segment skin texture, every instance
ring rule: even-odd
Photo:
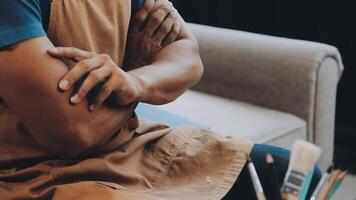
[[[143,66],[150,64],[153,58],[157,53],[160,50],[176,40],[180,31],[181,24],[179,19],[179,15],[177,11],[169,1],[165,0],[146,0],[142,8],[133,16],[133,20],[131,21],[125,55],[125,64],[124,68],[128,70],[134,67]]]
[[[76,104],[74,105],[81,103],[96,86],[100,86],[100,90],[89,104],[89,110],[92,111],[103,103],[110,95],[114,96],[116,104],[125,105],[139,101],[143,89],[140,84],[140,81],[137,77],[133,76],[119,68],[111,58],[107,55],[88,52],[75,48],[58,47],[58,48],[49,49],[48,53],[53,56],[59,58],[63,57],[70,58],[75,58],[77,62],[59,83],[59,88],[64,91],[71,89],[76,85],[80,85],[79,89],[75,93],[70,99],[71,103]]]
[[[198,44],[192,33],[188,29],[184,21],[171,3],[166,0],[156,0],[154,5],[148,3],[141,12],[135,16],[133,22],[140,21],[144,16],[148,15],[146,22],[139,22],[137,26],[131,26],[131,32],[128,37],[128,44],[126,50],[127,66],[124,66],[128,73],[136,77],[140,82],[140,90],[139,101],[151,104],[159,105],[168,103],[173,101],[188,89],[199,81],[203,73],[203,67],[199,52]],[[149,14],[146,13],[151,7],[153,11]],[[163,19],[163,22],[158,22]]]
[[[185,26],[180,18],[181,30],[176,41],[157,52],[152,60],[152,64],[126,72],[121,69],[121,73],[128,77],[134,77],[136,81],[122,81],[122,77],[117,75],[115,79],[124,83],[126,88],[130,88],[130,84],[140,86],[138,97],[124,103],[126,105],[113,107],[103,106],[97,107],[93,113],[88,110],[89,103],[86,97],[74,105],[69,102],[77,90],[73,89],[59,90],[59,81],[70,71],[63,61],[47,54],[47,51],[54,47],[47,37],[42,37],[24,41],[0,51],[0,95],[6,103],[20,118],[31,132],[39,144],[55,155],[67,158],[80,155],[99,147],[107,142],[119,130],[122,125],[132,114],[136,101],[158,104],[166,103],[175,99],[188,88],[198,81],[202,73],[202,66],[198,51],[198,45]],[[104,55],[99,55],[107,64],[111,59]],[[119,100],[116,104],[123,104]],[[119,91],[118,96],[122,95]]]
[[[51,42],[45,37],[41,37],[22,42],[7,49],[0,52],[0,92],[1,96],[7,104],[17,115],[24,123],[31,132],[39,144],[53,153],[65,157],[71,157],[95,147],[99,146],[109,140],[109,138],[119,130],[123,122],[132,112],[132,106],[116,108],[111,108],[103,106],[94,113],[90,113],[87,108],[87,99],[76,106],[72,106],[68,101],[72,91],[60,92],[58,89],[58,82],[68,71],[67,67],[60,59],[55,59],[47,54],[47,50],[53,46]]]
[[[77,104],[81,102],[95,86],[103,85],[91,104],[88,110],[92,111],[99,106],[111,95],[115,104],[127,105],[138,101],[153,104],[164,104],[174,100],[183,93],[186,89],[194,84],[196,80],[200,78],[202,71],[199,67],[199,60],[193,57],[198,54],[197,48],[194,48],[189,34],[183,25],[182,34],[186,33],[188,35],[178,35],[178,41],[159,51],[153,58],[153,63],[127,72],[118,67],[112,59],[107,55],[89,52],[74,48],[70,48],[60,47],[51,49],[47,52],[53,56],[57,57],[74,58],[78,61],[59,83],[59,87],[63,90],[71,89],[78,82],[85,79],[76,93],[72,96],[70,100],[73,104]],[[187,62],[183,61],[187,58],[191,58]],[[190,49],[185,47],[192,45]]]

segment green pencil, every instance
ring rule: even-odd
[[[347,175],[348,173],[349,172],[345,171],[338,176],[335,184],[331,191],[329,197],[328,195],[328,200],[331,200],[336,191],[339,189],[343,181]]]

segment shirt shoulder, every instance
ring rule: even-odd
[[[46,35],[42,25],[41,10],[39,0],[0,0],[0,49],[2,48],[19,42],[25,40]]]

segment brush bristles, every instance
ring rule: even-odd
[[[321,153],[321,149],[315,145],[304,141],[299,141],[298,139],[293,146],[291,158],[289,166],[289,168],[304,174],[306,175],[309,171],[313,169]]]

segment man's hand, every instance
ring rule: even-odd
[[[109,56],[104,54],[96,54],[92,52],[89,52],[72,47],[56,47],[48,50],[48,53],[52,56],[59,58],[71,58],[76,60],[77,62],[61,80],[59,83],[59,88],[63,91],[71,90],[77,83],[81,83],[80,87],[70,99],[71,103],[76,105],[87,99],[87,95],[89,95],[91,91],[98,86],[101,86],[100,91],[95,94],[94,100],[90,101],[89,110],[92,111],[97,108],[112,95],[116,103],[122,105],[127,105],[140,100],[140,96],[142,88],[140,80],[134,76],[120,69]]]
[[[143,6],[135,15],[131,24],[128,36],[125,55],[125,67],[130,69],[148,65],[156,54],[160,50],[176,40],[180,30],[181,22],[177,10],[173,7],[172,3],[167,0],[145,0],[145,4]]]

